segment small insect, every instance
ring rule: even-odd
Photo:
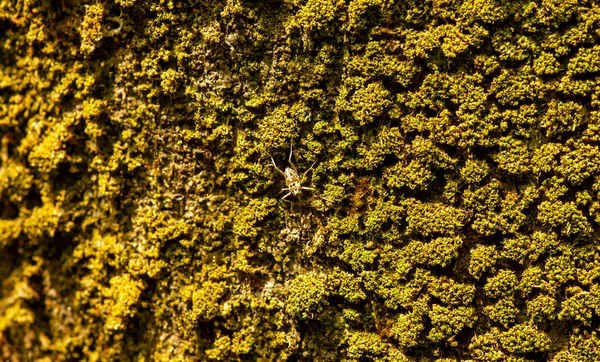
[[[297,169],[292,161],[292,145],[290,145],[290,155],[288,161],[291,167],[286,167],[284,171],[278,168],[272,156],[271,157],[272,162],[276,170],[283,175],[286,183],[286,187],[281,190],[283,192],[287,191],[288,193],[282,197],[282,200],[286,199],[288,196],[292,195],[298,197],[302,194],[302,190],[307,190],[314,191],[315,189],[311,187],[302,186],[302,183],[305,181],[306,175],[313,167],[317,161],[313,162],[310,168],[303,173],[301,179]]]

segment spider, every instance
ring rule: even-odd
[[[314,191],[315,189],[311,187],[302,186],[303,181],[304,182],[306,175],[313,167],[317,161],[313,162],[310,168],[303,173],[300,179],[298,171],[292,161],[292,145],[290,145],[290,155],[288,161],[291,167],[286,167],[284,171],[278,168],[272,156],[270,156],[273,164],[276,170],[283,175],[286,183],[286,187],[281,190],[282,192],[287,191],[288,193],[281,198],[284,200],[291,195],[298,197],[302,194],[302,190],[307,190]]]

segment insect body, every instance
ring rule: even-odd
[[[287,187],[283,188],[282,192],[288,191],[286,192],[288,193],[281,198],[284,199],[291,195],[298,197],[302,194],[302,190],[309,190],[314,191],[315,189],[310,187],[302,186],[302,184],[304,181],[307,173],[312,169],[316,162],[316,160],[311,166],[311,167],[302,174],[302,177],[300,177],[298,171],[292,161],[292,146],[290,146],[290,155],[288,161],[291,167],[286,167],[284,171],[278,168],[273,158],[271,157],[272,162],[276,170],[283,175]]]

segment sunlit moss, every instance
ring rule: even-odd
[[[6,360],[294,360],[455,361],[598,360],[598,315],[600,311],[600,259],[596,240],[600,213],[600,80],[599,14],[592,3],[580,1],[446,1],[328,0],[152,2],[141,0],[87,3],[36,1],[0,3],[0,345]],[[295,171],[304,190],[280,199],[295,185]],[[288,176],[279,174],[272,165],[271,157]]]

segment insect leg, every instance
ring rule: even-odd
[[[317,161],[317,160],[314,162],[313,163],[308,170],[305,171],[303,175],[301,183],[302,182],[306,179],[305,178],[307,173],[313,168]]]
[[[293,164],[292,159],[293,152],[292,148],[292,144],[290,144],[290,153],[289,160],[288,160],[290,165],[294,170],[296,173],[297,175],[298,173],[298,171],[295,165]]]
[[[285,173],[277,167],[275,162],[272,156],[270,156],[270,157],[275,168],[275,169],[285,177]]]
[[[322,196],[319,196],[320,198],[331,203],[333,203],[333,201],[326,198]]]

